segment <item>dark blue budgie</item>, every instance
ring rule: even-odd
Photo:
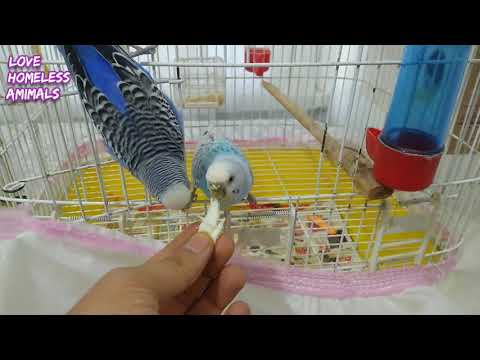
[[[161,91],[147,71],[137,63],[119,45],[62,45],[58,47],[63,55],[77,87],[84,107],[104,139],[110,155],[144,184],[149,193],[160,201],[166,208],[178,210],[187,208],[191,205],[192,194],[186,172],[184,134],[183,122],[179,113],[169,98]]]

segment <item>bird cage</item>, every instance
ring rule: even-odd
[[[234,260],[246,267],[250,283],[279,289],[336,297],[379,294],[436,279],[453,267],[464,242],[464,231],[480,199],[480,150],[479,75],[480,55],[476,46],[472,47],[453,115],[446,146],[433,183],[426,189],[416,192],[377,192],[373,195],[364,192],[360,185],[371,175],[372,165],[365,148],[365,129],[383,127],[390,105],[402,59],[403,46],[354,45],[269,45],[268,63],[248,61],[248,68],[269,68],[260,78],[255,71],[246,71],[245,46],[235,45],[216,46],[158,45],[145,52],[141,46],[131,51],[142,51],[137,58],[159,83],[160,88],[183,110],[188,176],[195,146],[205,130],[213,128],[242,148],[254,172],[253,194],[257,197],[257,205],[237,204],[228,211],[225,231],[234,239],[237,248]],[[28,207],[37,218],[79,223],[88,223],[122,232],[134,238],[150,238],[167,244],[188,224],[197,221],[206,213],[207,200],[202,193],[187,212],[166,210],[145,191],[143,185],[109,156],[97,131],[83,109],[73,84],[66,85],[59,100],[52,102],[11,104],[5,101],[8,56],[29,53],[27,46],[0,46],[0,92],[2,96],[0,114],[0,178],[2,207]],[[39,49],[49,70],[67,70],[62,58],[54,46],[43,45]]]

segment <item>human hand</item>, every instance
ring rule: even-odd
[[[113,270],[104,275],[71,310],[68,314],[136,314],[140,315],[155,314],[220,314],[225,310],[225,314],[236,315],[246,315],[250,313],[249,306],[242,302],[235,302],[225,309],[244,286],[246,281],[244,273],[239,267],[225,265],[234,252],[234,245],[231,239],[223,235],[215,243],[205,234],[197,233],[199,224],[189,226],[163,249],[140,266],[119,268]]]

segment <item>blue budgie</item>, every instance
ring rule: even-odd
[[[84,106],[104,140],[110,155],[144,184],[149,193],[156,198],[168,209],[182,210],[189,207],[193,198],[186,172],[184,133],[183,121],[179,113],[169,98],[161,91],[147,71],[137,63],[119,45],[60,45],[59,48],[74,79]]]
[[[223,221],[219,222],[220,212],[221,209],[226,210],[231,206],[242,201],[246,200],[250,202],[255,202],[254,196],[250,193],[253,183],[253,174],[247,160],[242,153],[239,148],[226,139],[219,138],[214,135],[212,131],[206,131],[203,136],[192,161],[192,175],[194,183],[194,194],[199,187],[210,200],[211,204],[206,216],[200,226],[199,231],[204,231],[210,234],[213,239],[216,240],[223,228]]]

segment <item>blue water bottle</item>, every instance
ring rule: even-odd
[[[367,129],[367,149],[374,162],[374,175],[380,183],[397,190],[410,191],[419,191],[429,186],[432,182],[446,142],[453,112],[465,70],[471,46],[463,45],[413,45],[405,47],[403,58],[391,104],[383,130]]]

